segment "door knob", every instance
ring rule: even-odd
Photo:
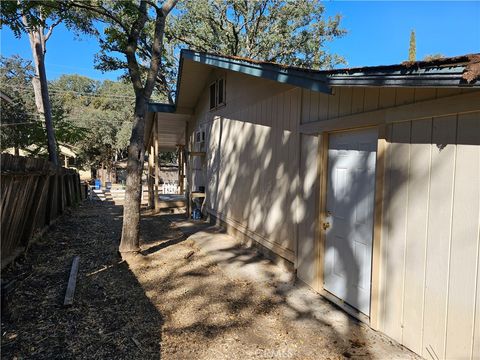
[[[324,222],[322,226],[324,230],[326,230],[330,227],[330,223],[328,222]]]

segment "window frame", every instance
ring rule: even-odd
[[[214,81],[209,84],[208,93],[209,91],[209,110],[212,111],[216,110],[222,107],[226,106],[226,83],[225,76],[220,76],[222,77],[219,77]],[[222,102],[220,102],[219,89],[219,85],[221,81],[222,83]],[[212,106],[212,86],[214,86],[215,90],[215,94],[213,104],[214,102],[214,106]]]
[[[217,85],[216,81],[210,83],[208,88],[209,94],[209,109],[210,111],[216,109],[217,105]],[[212,85],[214,88],[213,103],[213,107],[212,104]]]
[[[219,77],[216,81],[216,91],[217,95],[216,100],[217,108],[219,108],[225,106],[226,106],[226,84],[225,77],[223,76],[221,77]],[[222,96],[223,100],[224,101],[220,102],[219,89],[219,83],[222,82]]]

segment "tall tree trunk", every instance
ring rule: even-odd
[[[140,211],[142,195],[142,175],[145,151],[144,140],[145,118],[147,107],[147,101],[142,94],[137,94],[135,107],[133,128],[128,151],[127,173],[125,197],[123,216],[122,236],[119,251],[122,252],[134,252],[139,251],[139,233]]]
[[[38,30],[33,30],[29,32],[29,36],[35,67],[36,76],[32,81],[34,89],[36,105],[39,112],[44,116],[47,135],[47,144],[49,156],[49,160],[57,166],[59,165],[57,152],[55,135],[53,125],[48,89],[48,86],[44,60],[45,58],[45,43],[46,41],[43,34],[43,28],[39,28]]]
[[[155,7],[156,14],[154,35],[152,43],[152,55],[149,69],[143,86],[142,77],[136,55],[139,37],[148,19],[147,1],[141,0],[139,6],[139,14],[130,31],[127,38],[126,56],[131,80],[136,94],[136,98],[134,120],[128,153],[126,190],[121,242],[119,248],[119,252],[134,252],[139,250],[139,234],[140,212],[142,196],[142,174],[145,150],[145,142],[144,133],[147,104],[152,94],[160,66],[166,17],[176,4],[178,0],[166,0],[161,8]]]

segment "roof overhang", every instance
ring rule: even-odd
[[[480,75],[480,54],[473,54],[427,61],[409,62],[392,65],[330,70],[319,70],[307,69],[254,60],[233,56],[227,56],[183,49],[180,53],[180,57],[174,108],[170,105],[160,104],[157,111],[166,112],[193,111],[200,95],[204,88],[211,72],[215,69],[222,69],[320,92],[331,93],[332,87],[342,86],[429,87],[480,87],[480,83],[477,79]]]
[[[406,62],[400,64],[344,69],[340,69],[327,71],[329,80],[328,83],[332,86],[374,86],[407,87],[461,87],[476,88],[480,87],[480,54],[469,54],[455,57],[434,59],[426,61]]]
[[[150,147],[155,145],[155,137],[158,142],[158,147],[160,152],[175,151],[179,145],[186,145],[186,129],[190,115],[175,113],[175,106],[168,104],[149,104],[149,109],[147,115],[147,120],[145,132],[146,138],[146,148],[148,152]],[[166,110],[167,111],[156,111],[161,109]]]
[[[332,86],[371,86],[397,87],[457,87],[461,86],[478,87],[480,84],[473,84],[469,85],[462,77],[464,70],[464,66],[456,66],[450,66],[430,68],[401,68],[350,72],[334,74],[329,75],[329,84]]]
[[[183,49],[180,53],[180,57],[175,98],[175,104],[149,103],[148,110],[146,132],[147,140],[151,137],[154,120],[160,125],[160,149],[173,149],[178,145],[184,145],[185,128],[189,118],[192,114],[211,73],[215,69],[222,69],[311,90],[330,94],[332,87],[346,86],[375,87],[457,87],[480,88],[480,53],[449,58],[436,59],[431,61],[409,62],[395,65],[329,70],[317,70],[305,69],[232,56],[226,56]]]
[[[187,50],[183,50],[181,56],[182,61],[188,60],[213,67],[240,73],[255,77],[262,78],[282,83],[296,86],[319,92],[332,93],[328,84],[328,80],[326,75],[319,72],[310,71],[293,67],[288,67],[273,63],[254,61],[250,59],[245,59],[237,57],[228,57],[212,54]]]

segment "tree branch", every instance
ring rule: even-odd
[[[178,1],[179,0],[166,0],[162,6],[161,10],[162,10],[163,15],[166,19],[167,16],[176,5]]]
[[[168,0],[164,2],[160,13],[158,10],[157,12],[154,35],[152,47],[152,54],[151,59],[150,66],[145,83],[144,92],[144,96],[149,99],[153,91],[159,70],[160,66],[163,46],[163,40],[165,28],[166,17],[170,12],[176,4],[178,0]]]
[[[82,9],[87,10],[89,10],[107,18],[108,18],[121,27],[123,31],[127,34],[129,33],[129,32],[126,25],[121,21],[121,19],[115,16],[107,9],[100,5],[96,6],[88,5],[86,2],[82,1],[74,1],[73,3],[72,1],[72,6]],[[102,18],[98,20],[102,21]]]
[[[143,29],[148,19],[147,10],[147,4],[145,0],[142,0],[139,5],[138,9],[139,13],[128,34],[127,46],[125,52],[127,60],[129,72],[136,94],[145,90],[142,85],[141,74],[136,56],[136,52],[140,33]]]
[[[46,43],[52,34],[54,27],[55,27],[61,23],[62,19],[59,18],[58,20],[51,25],[50,26],[47,33],[44,37],[44,39],[45,43]]]

